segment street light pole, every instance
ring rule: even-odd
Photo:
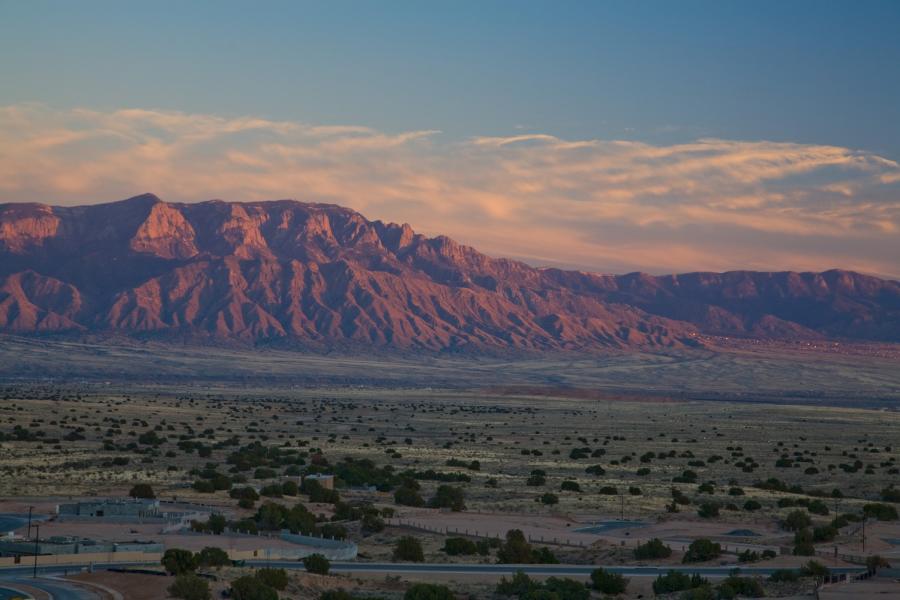
[[[39,549],[39,524],[36,524],[36,532],[34,553],[34,557],[33,578],[37,578],[38,555]]]
[[[32,516],[33,506],[29,506],[28,521],[28,527],[26,539],[30,539],[31,526],[32,522]]]

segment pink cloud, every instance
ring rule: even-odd
[[[900,164],[873,154],[836,146],[712,139],[662,146],[619,140],[566,140],[543,134],[474,138],[460,142],[445,142],[438,131],[411,131],[391,134],[356,125],[336,126],[139,109],[111,111],[57,110],[39,104],[0,107],[0,201],[37,201],[58,204],[77,204],[114,200],[148,189],[171,201],[197,201],[212,198],[255,200],[281,198],[333,202],[356,208],[369,217],[404,222],[430,234],[445,233],[496,255],[508,255],[538,262],[604,270],[674,271],[735,268],[796,269],[854,268],[895,277],[900,275],[896,257],[900,255]]]

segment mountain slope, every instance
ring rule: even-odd
[[[693,346],[698,333],[789,339],[828,337],[900,341],[900,283],[842,271],[819,273],[698,273],[657,277],[641,274],[614,276],[531,267],[516,261],[493,259],[445,237],[425,238],[407,226],[368,221],[358,213],[340,206],[283,201],[248,203],[205,202],[196,204],[166,203],[147,193],[121,202],[82,207],[56,207],[34,204],[0,204],[0,330],[20,333],[111,332],[145,336],[203,337],[251,342],[283,340],[300,345],[328,346],[342,343],[437,350],[471,348],[555,349]]]

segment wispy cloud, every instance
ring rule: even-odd
[[[539,262],[610,271],[643,270],[654,272],[733,268],[794,269],[849,268],[900,277],[900,165],[871,153],[828,145],[711,139],[661,146],[630,141],[566,140],[543,134],[474,138],[460,142],[445,142],[438,131],[409,131],[392,134],[358,126],[334,126],[151,110],[56,110],[39,104],[0,107],[0,201],[33,201],[68,204],[108,201],[150,190],[173,202],[215,198],[246,200],[284,198],[344,204],[371,217],[406,222],[427,233],[445,233],[492,253]]]

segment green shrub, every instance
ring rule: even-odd
[[[505,596],[515,596],[519,598],[527,598],[535,594],[542,586],[533,580],[526,574],[522,571],[517,571],[509,581],[503,576],[495,589],[495,594]]]
[[[288,586],[288,575],[284,568],[260,568],[255,575],[263,584],[275,590],[282,591]],[[325,557],[315,554],[303,560],[308,572],[313,572],[321,574],[327,574],[327,569],[330,565]],[[325,562],[325,572],[321,573],[318,571],[311,571],[307,563],[307,559],[316,556],[320,556]]]
[[[336,523],[324,523],[318,528],[319,534],[326,538],[341,539],[346,539],[348,534],[346,529],[343,525]]]
[[[432,508],[448,508],[453,511],[456,512],[465,510],[465,496],[462,488],[448,485],[440,485],[437,489],[434,497],[429,501],[428,506]]]
[[[591,576],[592,588],[605,594],[615,595],[624,593],[628,584],[628,580],[620,574],[610,572],[601,568],[592,571]]]
[[[810,501],[807,507],[808,512],[824,516],[829,514],[829,510],[826,504],[820,499],[816,499],[811,501]]]
[[[708,585],[708,581],[698,574],[689,575],[685,573],[669,570],[666,575],[659,575],[653,584],[653,592],[658,595],[687,590],[703,586]]]
[[[304,568],[308,571],[306,572],[323,575],[328,575],[330,568],[330,561],[323,555],[317,553],[308,556],[303,559]]]
[[[719,516],[720,507],[717,503],[711,502],[702,502],[698,507],[697,515],[703,518],[713,518]]]
[[[668,558],[672,553],[671,548],[664,544],[659,538],[654,538],[643,544],[638,545],[634,550],[634,557],[638,560],[650,560]]]
[[[735,598],[739,596],[753,598],[764,597],[765,593],[763,587],[759,581],[753,578],[732,575],[727,578],[717,588],[719,598]]]
[[[837,529],[829,525],[824,526],[818,526],[813,529],[813,541],[817,543],[833,541],[838,533]]]
[[[461,537],[446,538],[442,551],[450,556],[463,555],[473,555],[478,553],[478,548],[475,542]]]
[[[721,597],[715,593],[710,585],[704,585],[699,587],[688,590],[684,592],[679,596],[679,600],[716,600]]]
[[[803,510],[795,510],[788,514],[781,526],[790,531],[798,531],[811,526],[812,521],[808,513]]]
[[[881,497],[883,501],[887,502],[900,503],[900,489],[890,486],[881,490]]]
[[[873,573],[882,568],[890,568],[890,563],[884,558],[878,555],[874,555],[867,557],[866,564],[868,571]]]
[[[367,596],[366,597],[354,595],[344,590],[340,589],[338,590],[328,590],[319,595],[318,600],[383,600],[382,598],[378,598]]]
[[[889,521],[898,520],[898,513],[896,508],[890,505],[882,503],[870,503],[863,506],[863,514],[868,518],[875,518],[881,521]]]
[[[254,576],[243,576],[231,582],[230,592],[232,600],[278,600],[278,595],[276,590],[266,584],[258,578]]]
[[[546,484],[546,475],[544,471],[540,470],[533,470],[529,477],[526,481],[526,485],[534,487],[542,486]]]
[[[796,570],[790,569],[777,569],[769,576],[769,580],[773,582],[794,582],[799,579],[800,575]]]
[[[517,529],[507,531],[505,542],[500,547],[497,554],[498,562],[504,564],[528,564],[532,562],[533,556],[533,551],[531,546],[527,541],[522,531]]]
[[[584,583],[575,580],[564,578],[551,577],[543,582],[542,589],[548,593],[548,597],[560,600],[590,600],[590,592]]]
[[[815,553],[815,549],[813,543],[813,533],[808,529],[802,529],[796,532],[794,542],[793,554],[799,556],[813,556]]]
[[[146,483],[141,483],[133,486],[129,492],[129,497],[144,499],[155,499],[156,497],[151,485]]]
[[[455,600],[455,595],[447,586],[435,584],[419,583],[411,586],[404,595],[402,600]]]
[[[194,571],[198,568],[198,559],[191,551],[182,549],[170,549],[166,550],[161,560],[162,565],[169,574],[174,575],[178,575]]]
[[[397,541],[393,552],[393,560],[397,561],[420,562],[424,562],[424,555],[421,543],[417,538],[410,536],[404,536]]]
[[[402,505],[416,507],[421,507],[425,505],[425,502],[417,490],[411,487],[405,485],[395,490],[394,499],[395,503]]]
[[[211,600],[211,594],[208,582],[204,579],[192,573],[188,572],[177,575],[174,582],[168,588],[168,592],[170,596],[187,600]]]
[[[829,574],[829,569],[817,561],[811,560],[802,567],[801,566],[800,574],[805,577],[826,578]]]
[[[204,547],[197,555],[197,561],[199,566],[206,567],[217,567],[230,565],[231,561],[225,551],[217,547]]]
[[[687,551],[684,556],[682,561],[683,563],[702,562],[708,561],[717,558],[721,555],[721,548],[720,544],[711,541],[707,539],[697,539],[690,544]]]

